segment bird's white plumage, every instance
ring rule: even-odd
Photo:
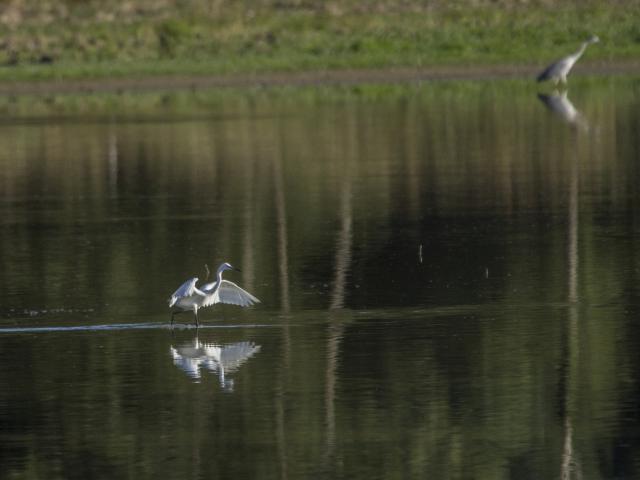
[[[202,306],[205,307],[220,303],[236,305],[244,307],[252,305],[256,303],[260,303],[260,300],[234,283],[226,280],[221,280],[219,287],[214,290],[203,299]]]
[[[200,288],[196,287],[197,280],[199,279],[195,277],[188,280],[184,283],[174,292],[169,300],[169,307],[175,307],[172,316],[172,325],[174,315],[183,311],[193,311],[197,326],[198,324],[198,309],[210,306],[220,303],[231,304],[246,307],[261,302],[257,298],[234,283],[222,279],[222,275],[225,270],[238,270],[234,267],[226,262],[219,266],[216,281],[202,285]]]
[[[172,295],[169,300],[169,307],[173,307],[181,298],[192,297],[190,296],[197,295],[203,296],[206,295],[195,286],[199,278],[195,277],[188,280],[181,285]]]
[[[200,287],[200,290],[206,293],[211,293],[217,284],[217,282],[210,282]]]

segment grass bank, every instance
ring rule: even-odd
[[[224,0],[105,0],[101,1],[75,0],[56,1],[6,0],[0,3],[0,81],[139,77],[182,75],[196,76],[355,68],[364,69],[474,65],[540,65],[572,51],[591,33],[599,34],[603,42],[587,50],[585,62],[624,62],[640,57],[640,0],[622,1],[543,2],[493,1],[346,0],[342,1],[267,0],[248,2]]]

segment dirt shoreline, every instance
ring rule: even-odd
[[[500,66],[439,66],[419,68],[350,69],[338,70],[217,75],[207,76],[194,75],[182,76],[159,76],[135,78],[112,78],[77,80],[60,80],[9,82],[0,82],[0,95],[14,95],[137,92],[164,90],[177,90],[223,88],[237,88],[293,86],[349,85],[363,83],[404,83],[445,80],[486,80],[504,78],[533,78],[540,70],[541,66],[504,65]],[[640,61],[611,63],[586,63],[575,68],[573,75],[627,75],[640,73]]]

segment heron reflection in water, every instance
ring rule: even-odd
[[[589,126],[587,121],[583,114],[578,110],[575,107],[568,97],[568,93],[566,90],[559,93],[557,91],[550,95],[538,93],[539,100],[552,112],[565,122],[582,130],[588,130]]]
[[[197,382],[201,380],[202,370],[208,370],[218,375],[220,384],[224,391],[232,392],[234,387],[234,380],[227,377],[239,369],[246,361],[259,352],[261,347],[252,342],[246,341],[227,344],[220,344],[200,342],[197,335],[193,341],[177,346],[171,346],[170,351],[174,364],[181,369]]]

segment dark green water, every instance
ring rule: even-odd
[[[435,83],[401,87],[369,87],[17,99],[0,102],[0,479],[229,478],[461,479],[634,478],[640,477],[640,135],[640,88],[634,78],[605,82],[583,82],[568,93],[579,115],[553,113],[563,98],[541,99],[530,83],[463,84]],[[263,300],[253,309],[221,306],[201,312],[202,329],[192,328],[188,314],[172,332],[166,300],[183,281],[227,260],[243,270],[225,275]]]

